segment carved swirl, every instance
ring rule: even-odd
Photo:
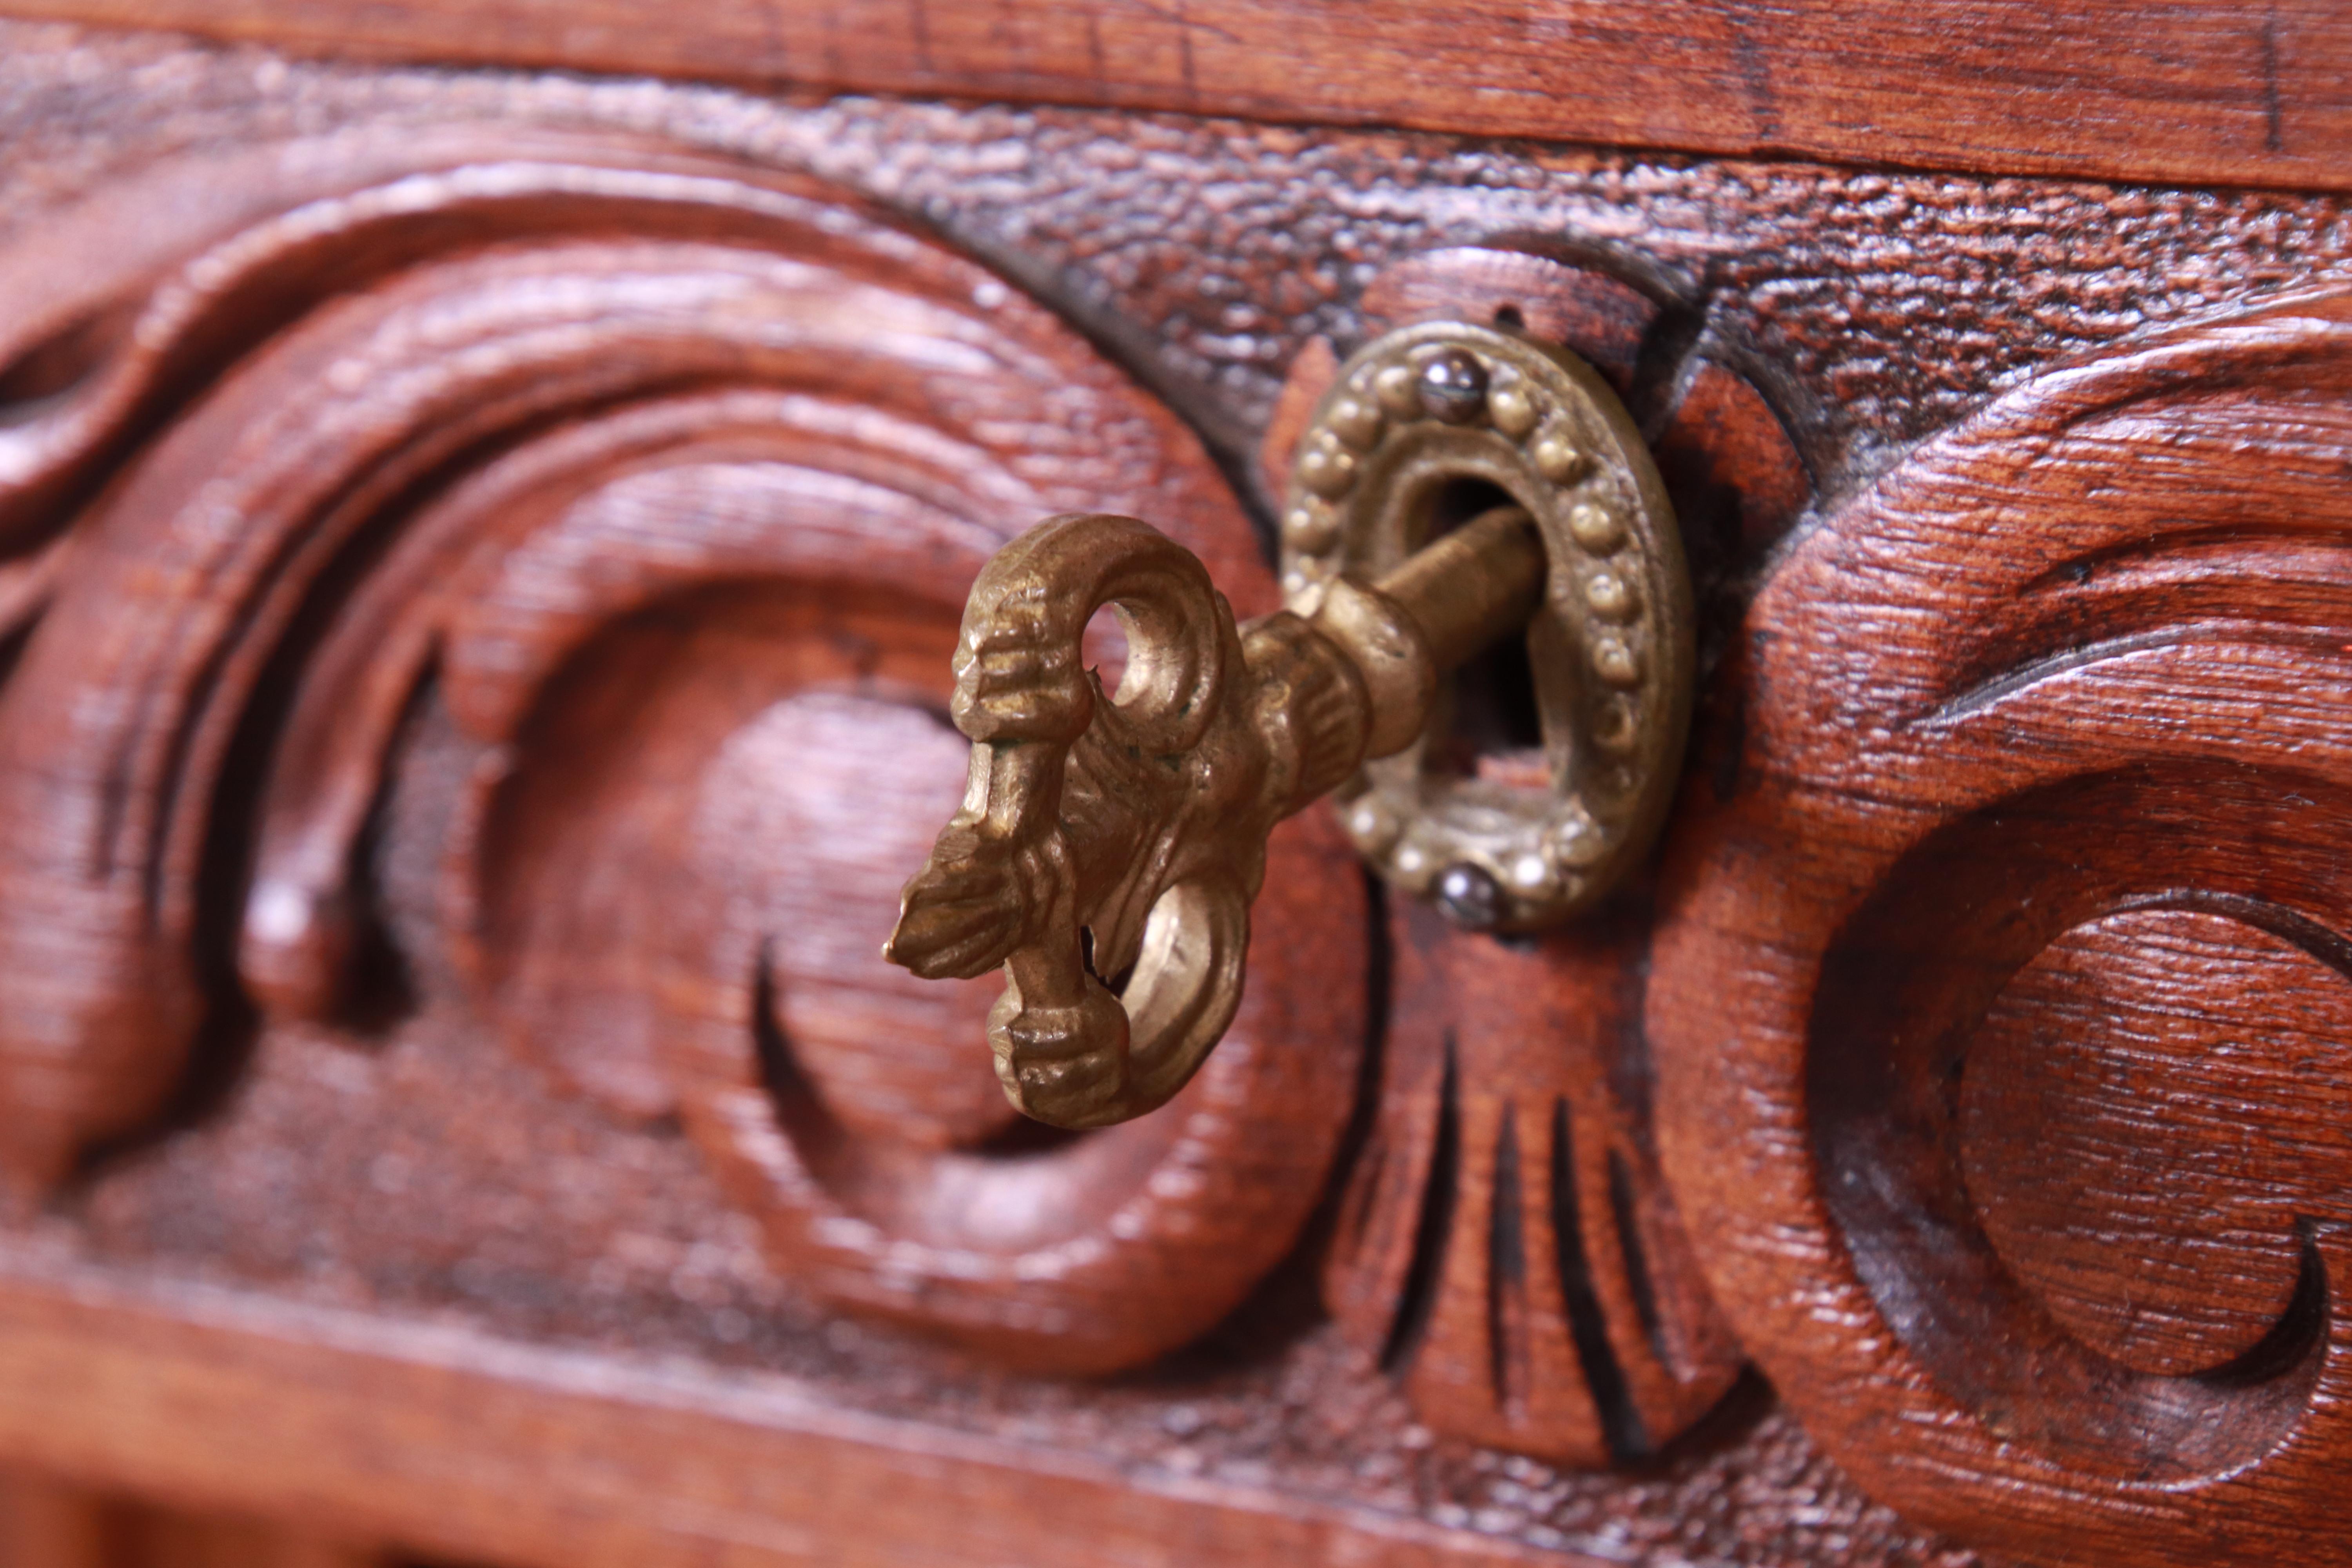
[[[2343,1038],[2352,1032],[2352,583],[2343,542],[2344,453],[2352,447],[2352,304],[2334,294],[2189,328],[2030,384],[1919,451],[1801,542],[1756,603],[1727,683],[1745,716],[1712,737],[1717,793],[1675,862],[1647,1004],[1660,1058],[1661,1148],[1713,1281],[1748,1347],[1843,1465],[1912,1515],[1996,1549],[2065,1557],[2087,1539],[2113,1563],[2294,1560],[2346,1524],[2352,1351],[2335,1306],[2348,1268]]]
[[[379,1032],[417,1010],[462,1008],[618,1116],[680,1119],[798,1277],[834,1298],[949,1331],[1016,1360],[1083,1368],[1123,1364],[1182,1342],[1223,1314],[1291,1243],[1337,1142],[1359,1041],[1357,888],[1330,835],[1303,826],[1276,839],[1285,891],[1259,907],[1260,971],[1224,1053],[1161,1118],[1045,1146],[1024,1141],[966,1046],[987,990],[921,987],[874,958],[911,839],[951,805],[920,784],[940,755],[956,604],[988,554],[1041,514],[1108,506],[1148,513],[1262,605],[1272,589],[1231,496],[1189,434],[1071,332],[986,272],[811,182],[627,142],[516,143],[507,132],[275,150],[283,182],[255,186],[252,168],[178,170],[177,251],[52,277],[53,295],[18,301],[14,344],[89,344],[87,369],[6,431],[11,526],[37,539],[110,481],[66,538],[48,602],[0,697],[0,972],[11,976],[0,1049],[7,1170],[34,1189],[154,1118],[243,1035],[298,1018]],[[80,245],[69,218],[44,243]],[[234,363],[208,388],[191,369]]]

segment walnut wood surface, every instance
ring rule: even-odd
[[[1263,1489],[1129,1468],[1100,1458],[839,1411],[793,1381],[545,1349],[467,1331],[296,1307],[215,1290],[177,1291],[171,1302],[102,1275],[18,1276],[0,1282],[0,1453],[37,1452],[59,1476],[96,1476],[167,1501],[303,1516],[311,1523],[471,1560],[600,1568],[686,1568],[719,1562],[761,1568],[910,1568],[914,1564],[1017,1563],[1039,1568],[1177,1568],[1218,1560],[1419,1568],[1427,1563],[1584,1568],[1605,1560],[1269,1495]],[[267,1558],[246,1558],[240,1568],[280,1568]]]
[[[558,128],[640,137],[823,175],[948,238],[1069,318],[1198,430],[1232,475],[1244,479],[1293,359],[1318,334],[1350,348],[1362,336],[1365,282],[1404,257],[1511,236],[1571,259],[1599,260],[1676,302],[1678,322],[1766,387],[1823,493],[1841,495],[2001,388],[2065,358],[2158,324],[2344,271],[2352,237],[2343,200],[2322,195],[2166,189],[1828,168],[1783,161],[1710,162],[1403,133],[1315,132],[1171,116],[852,100],[804,105],[648,85],[493,72],[387,72],[291,60],[261,50],[194,48],[170,38],[0,21],[0,75],[13,156],[0,166],[0,223],[17,240],[37,221],[44,243],[8,246],[9,289],[24,269],[74,272],[93,256],[107,277],[211,245],[257,216],[310,166],[337,166],[354,141],[428,144],[491,122],[518,146]],[[108,361],[121,319],[104,311],[11,342],[41,353],[12,384],[28,395]],[[67,224],[107,237],[67,244]]]
[[[333,55],[651,73],[769,86],[1098,105],[1583,141],[1727,154],[1785,153],[1873,163],[2344,189],[2352,113],[2341,86],[2352,66],[2352,22],[2329,0],[1798,0],[1763,7],[1679,0],[1637,5],[1600,0],[1416,0],[1369,7],[1341,0],[1097,0],[1031,6],[1003,0],[724,0],[684,9],[649,28],[640,6],[618,0],[5,0],[5,13],[119,26],[168,27]]]
[[[1906,1510],[1989,1545],[2063,1561],[2086,1538],[2113,1564],[2333,1561],[2347,1511],[2347,1340],[2334,1302],[2344,1280],[2345,1028],[2352,1005],[2345,922],[2351,608],[2341,529],[2352,305],[2335,290],[2175,331],[2023,387],[1921,449],[1800,542],[1748,615],[1730,679],[1747,699],[1677,847],[1649,990],[1665,1161],[1721,1302],[1750,1351],[1842,1460]]]
[[[12,704],[57,718],[55,768],[19,731],[16,799],[124,833],[68,840],[16,819],[6,871],[41,894],[5,909],[23,979],[8,1163],[52,1194],[7,1220],[8,1259],[74,1260],[0,1291],[0,1454],[205,1508],[336,1513],[368,1536],[513,1561],[879,1560],[1456,1560],[1976,1564],[1992,1549],[2063,1562],[2118,1519],[2114,1561],[2329,1561],[2335,1367],[2313,1289],[2334,1276],[2340,973],[2327,926],[2342,630],[2330,542],[2345,447],[2331,307],[2217,322],[2347,276],[2352,229],[2337,199],[1720,162],[1129,114],[859,100],[798,104],[637,82],[336,67],[151,37],[0,22],[0,459]],[[1591,1439],[1569,1376],[1534,1433],[1490,1351],[1542,1324],[1493,1281],[1495,1224],[1445,1233],[1413,1367],[1377,1364],[1407,1296],[1365,1290],[1335,1183],[1443,1125],[1443,1024],[1399,950],[1363,1077],[1312,1079],[1365,1042],[1353,970],[1384,931],[1307,831],[1255,1083],[1287,1083],[1261,1123],[1210,1105],[1144,1179],[1189,1273],[1081,1244],[1079,1283],[945,1279],[972,1261],[794,1214],[790,1155],[894,1225],[965,1223],[923,1203],[941,1163],[1094,1176],[1085,1147],[1015,1138],[950,1049],[975,1002],[853,972],[847,928],[882,904],[932,763],[866,788],[881,758],[921,756],[955,575],[1055,485],[1169,506],[1263,593],[1244,511],[1293,387],[1391,316],[1459,297],[1498,310],[1562,268],[1598,280],[1582,320],[1654,440],[1700,570],[1715,744],[1693,763],[1659,942],[1634,905],[1574,952],[1433,946],[1463,1047],[1589,1109],[1577,1161],[1624,1151],[1645,1236],[1669,1197],[1718,1306],[1790,1400],[1748,1378],[1633,1467],[1583,1472],[1509,1451]],[[1869,1089],[1899,1079],[1933,1140],[1862,1174],[1916,1177],[1981,1272],[1874,1317],[1915,1255],[1880,1229],[1864,1287],[1828,1230],[1861,1212],[1804,1190],[1806,1168],[1871,1142]],[[1642,1090],[1602,1076],[1658,1053],[1680,1131],[1649,1186]],[[1979,1016],[1959,1053],[1880,1025],[1911,1001]],[[1643,1353],[1631,1279],[1594,1278],[1603,1336]],[[1108,1380],[1014,1375],[1004,1358],[1101,1366],[1190,1343]],[[1607,1261],[1604,1168],[1575,1186],[1586,1256]],[[1801,1065],[1817,991],[1824,1041],[1909,1041]],[[2099,903],[2117,868],[2164,881],[2157,902]],[[1979,693],[1933,722],[1899,705],[1925,689]],[[1276,1219],[1182,1234],[1214,1202]],[[1572,1007],[1551,1052],[1511,1020]],[[1456,1106],[1502,1140],[1494,1084]],[[1524,1218],[1539,1138],[1515,1121]],[[794,733],[838,764],[784,771]],[[961,1351],[872,1318],[953,1329]]]
[[[2154,908],[2111,914],[2063,933],[2022,967],[1989,1006],[1962,1083],[1958,1133],[1965,1181],[1994,1249],[2076,1339],[2135,1371],[2186,1376],[2252,1352],[2290,1309],[2302,1275],[2301,1194],[2326,1184],[2326,1121],[2334,1110],[2310,1084],[2342,1085],[2352,1073],[2352,992],[2336,968],[2291,942],[2222,913]],[[2075,1180],[2051,1181],[2052,1171],[2072,1169]]]
[[[1601,937],[1588,930],[1511,944],[1451,931],[1433,911],[1413,907],[1392,917],[1395,984],[1380,1121],[1359,1164],[1327,1287],[1340,1323],[1401,1379],[1418,1413],[1436,1429],[1587,1467],[1644,1459],[1689,1428],[1724,1395],[1744,1363],[1693,1261],[1690,1240],[1655,1169],[1637,1003],[1638,924]]]
[[[0,816],[16,835],[0,886],[0,964],[27,974],[0,1035],[0,1097],[17,1116],[6,1160],[23,1192],[55,1183],[92,1142],[133,1133],[184,1086],[198,1040],[240,1029],[239,1008],[358,1028],[468,997],[519,1051],[626,1118],[680,1115],[789,1260],[838,1295],[1062,1368],[1119,1365],[1172,1348],[1218,1319],[1284,1251],[1314,1203],[1342,1124],[1360,1035],[1360,883],[1325,833],[1302,826],[1277,841],[1252,997],[1218,1066],[1169,1114],[1050,1149],[991,1151],[1013,1124],[975,1048],[987,997],[919,988],[878,962],[908,837],[951,804],[959,765],[934,747],[959,596],[988,551],[1042,514],[1081,508],[1142,512],[1211,559],[1236,600],[1271,600],[1246,525],[1196,444],[1069,332],[985,273],[805,184],[599,147],[482,142],[364,149],[303,169],[267,216],[181,268],[146,304],[137,349],[8,433],[27,458],[14,495],[28,507],[136,436],[207,343],[270,342],[182,413],[72,536],[0,704]],[[21,295],[26,321],[72,319],[142,279],[93,256],[50,297]],[[287,322],[323,269],[352,291],[342,304]],[[423,875],[380,888],[373,853],[389,837]],[[242,997],[208,973],[234,929]],[[220,857],[244,852],[250,879],[225,888]]]

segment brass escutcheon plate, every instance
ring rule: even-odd
[[[1622,881],[1653,847],[1675,786],[1689,723],[1695,668],[1692,595],[1676,523],[1647,447],[1615,393],[1577,356],[1497,329],[1442,321],[1403,328],[1370,342],[1343,365],[1298,443],[1282,527],[1282,583],[1287,607],[1311,616],[1334,576],[1374,578],[1427,542],[1469,495],[1519,505],[1536,520],[1548,556],[1546,594],[1525,636],[1542,744],[1525,755],[1484,755],[1470,768],[1432,741],[1451,731],[1451,702],[1444,700],[1421,740],[1404,752],[1370,763],[1335,795],[1340,822],[1363,855],[1391,884],[1432,898],[1464,924],[1512,931],[1549,927],[1591,907]]]

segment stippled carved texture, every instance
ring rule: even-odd
[[[1176,117],[844,100],[796,109],[731,93],[479,73],[365,72],[0,23],[0,114],[13,154],[0,179],[0,228],[105,176],[156,159],[370,122],[480,119],[640,131],[808,170],[863,190],[936,227],[1055,301],[1174,401],[1240,475],[1293,355],[1317,333],[1353,346],[1360,290],[1391,258],[1432,245],[1529,237],[1612,262],[1695,305],[1701,328],[1768,374],[1828,500],[1853,489],[1906,447],[2041,364],[2142,329],[2346,267],[2352,227],[2343,199],[1688,160],[1407,134],[1327,133]]]

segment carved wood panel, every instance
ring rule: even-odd
[[[2324,903],[2333,795],[2247,793],[2253,704],[2290,716],[2295,768],[2333,766],[2335,592],[2321,525],[2280,532],[2273,484],[2313,519],[2342,443],[2324,354],[2131,361],[2087,423],[2048,413],[2098,380],[2071,362],[2170,321],[2346,272],[2343,205],[2326,197],[1999,181],[1186,120],[845,100],[831,104],[506,73],[382,73],[0,23],[0,510],[14,677],[0,725],[18,812],[12,963],[33,969],[0,1137],[29,1202],[0,1246],[0,1447],[233,1504],[276,1507],[288,1478],[388,1534],[507,1561],[1211,1552],[1395,1560],[1937,1563],[1986,1560],[1897,1518],[1846,1475],[1919,1518],[2036,1555],[2077,1553],[2084,1502],[2138,1510],[2125,1552],[2179,1559],[2219,1516],[2267,1561],[2327,1560],[2288,1510],[2329,1475],[2311,1400],[2260,1356],[2309,1330],[2313,1249],[2326,1261],[2341,988],[2335,950],[2275,910]],[[1702,868],[1670,885],[1654,954],[1647,895],[1558,942],[1516,948],[1368,916],[1309,822],[1260,906],[1250,1046],[1229,1085],[1130,1142],[1025,1142],[1003,1120],[976,1047],[983,994],[908,986],[855,942],[952,795],[955,744],[932,719],[961,577],[1030,511],[1074,502],[1160,508],[1245,601],[1268,602],[1255,541],[1225,486],[1283,446],[1277,395],[1330,344],[1423,309],[1518,310],[1529,329],[1578,340],[1622,378],[1691,525],[1715,634],[1717,743],[1693,772],[1685,808]],[[2150,1486],[2053,1437],[2042,1404],[1955,1397],[1877,1311],[1868,1288],[1773,1271],[1832,1268],[1820,1193],[1776,1205],[1819,1142],[1726,1022],[1805,964],[1817,892],[1930,981],[1957,963],[1975,976],[1964,1070],[1926,1110],[1956,1213],[1980,1230],[2066,1385],[2064,1407],[2151,1389],[2180,1408],[2269,1411],[2287,1439],[2237,1471]],[[1357,1085],[1367,930],[1386,930],[1394,994],[1345,1201],[1293,1251]],[[1654,1148],[1647,1061],[1782,1120]],[[992,1358],[1100,1368],[1192,1344],[1120,1378],[1015,1377],[841,1314],[950,1329]],[[1921,519],[1904,509],[1957,452],[2003,475],[1994,501]],[[2177,900],[2073,906],[2050,889],[2163,868]],[[1870,706],[1935,689],[1993,695],[1938,729]],[[1815,531],[1782,536],[1817,494],[1834,508],[1927,437],[1916,465]],[[1969,910],[2032,910],[2016,949],[1947,933]],[[1872,998],[1852,964],[1825,1013],[1856,1039]],[[1747,1351],[1791,1400],[1752,1380],[1700,1415]],[[2296,885],[2209,896],[2257,859]],[[72,740],[52,769],[11,714]],[[2163,504],[2113,510],[2144,462]],[[1700,930],[1701,891],[1755,900]],[[2213,339],[2261,348],[2293,313]],[[2234,502],[2200,494],[2209,463],[2238,476]],[[1181,1266],[1122,1252],[1136,1225]]]
[[[1734,658],[1742,709],[1717,730],[1674,863],[1647,1007],[1660,1058],[1661,1146],[1720,1301],[1781,1392],[1863,1483],[1909,1513],[1987,1544],[2058,1561],[2092,1539],[2107,1563],[2320,1562],[2347,1517],[2347,1340],[2334,1304],[2345,1274],[2346,1026],[2352,1014],[2344,837],[2352,819],[2352,589],[2343,537],[2352,305],[2333,291],[2155,336],[2139,347],[2035,380],[1920,450],[1801,541],[1754,605]]]
[[[8,1172],[31,1194],[227,1072],[254,1026],[323,1023],[362,1037],[410,1012],[463,1002],[561,1081],[634,1121],[678,1116],[792,1269],[834,1299],[948,1331],[1025,1363],[1096,1368],[1149,1358],[1213,1323],[1286,1250],[1316,1199],[1347,1113],[1361,1032],[1360,880],[1328,833],[1303,824],[1279,839],[1250,1001],[1217,1064],[1168,1115],[1066,1142],[1027,1139],[992,1084],[981,1032],[988,994],[921,986],[879,963],[900,865],[953,800],[960,762],[942,712],[961,595],[992,549],[1044,514],[1079,509],[1140,512],[1201,552],[1249,608],[1272,599],[1244,519],[1191,435],[1057,321],[985,271],[814,183],[615,143],[481,138],[416,148],[387,137],[308,160],[263,214],[251,184],[187,252],[63,271],[17,317],[22,365],[88,361],[13,427],[23,646],[0,701],[0,969],[25,975],[0,1026]],[[69,531],[60,502],[95,483],[114,464],[108,489]],[[199,210],[228,182],[217,168],[180,191]],[[106,231],[68,228],[50,243],[75,255]]]

